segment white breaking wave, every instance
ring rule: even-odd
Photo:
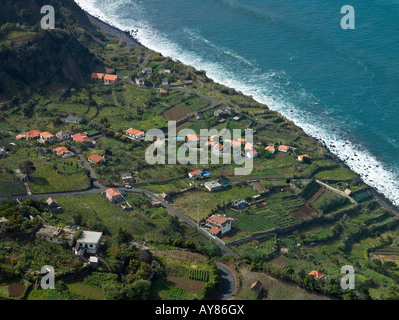
[[[240,91],[251,96],[256,100],[267,105],[272,110],[277,111],[288,119],[293,121],[309,135],[324,143],[330,151],[347,164],[350,169],[359,174],[366,183],[375,188],[391,200],[394,205],[399,206],[399,176],[396,172],[380,162],[374,155],[361,145],[345,139],[336,131],[332,131],[333,125],[318,121],[314,115],[305,112],[293,104],[286,101],[284,97],[276,94],[275,88],[280,86],[271,82],[275,78],[285,77],[285,73],[276,71],[261,75],[255,74],[248,76],[244,79],[230,71],[226,67],[210,61],[196,53],[184,51],[179,45],[168,40],[166,36],[152,28],[150,22],[146,21],[145,10],[138,4],[134,5],[136,19],[125,17],[121,18],[114,12],[117,7],[128,4],[133,5],[130,0],[118,0],[110,4],[107,0],[74,0],[82,9],[104,21],[122,30],[137,30],[135,37],[145,46],[166,56],[192,66],[197,69],[206,71],[208,77],[217,82]],[[200,40],[207,42],[206,38]],[[307,95],[306,90],[302,94]],[[226,53],[232,55],[231,51]],[[99,7],[103,2],[104,6]]]

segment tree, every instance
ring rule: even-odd
[[[36,170],[33,163],[29,160],[25,161],[20,165],[20,171],[25,174],[29,176],[30,175]]]

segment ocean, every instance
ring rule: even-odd
[[[201,70],[205,70],[208,76],[214,80],[249,95],[292,120],[308,134],[321,141],[353,170],[359,174],[367,184],[374,187],[399,207],[399,0],[344,1],[310,0],[141,0],[75,0],[84,10],[106,22],[123,30],[135,31],[134,36],[146,47]],[[345,30],[341,28],[341,8],[345,5],[352,5],[355,11],[355,29]]]

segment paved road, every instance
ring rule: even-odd
[[[218,268],[218,272],[222,280],[222,289],[214,299],[217,300],[226,300],[231,298],[236,289],[237,284],[233,272],[226,266],[218,262],[216,262],[216,264]]]

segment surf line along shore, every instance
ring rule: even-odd
[[[86,11],[82,9],[88,17],[91,23],[99,28],[104,32],[124,40],[127,45],[134,46],[140,46],[150,50],[142,44],[128,31],[124,31],[90,14]],[[366,184],[371,191],[374,197],[380,204],[384,208],[392,211],[396,214],[399,214],[399,209],[393,202],[374,187],[371,186],[364,182],[362,178],[360,177],[362,181]],[[314,139],[327,150],[330,158],[332,160],[339,166],[344,167],[350,169],[348,165],[330,150],[326,144],[322,141],[316,138],[312,137]],[[296,124],[294,125],[300,129],[304,135],[309,136],[306,132]],[[287,118],[274,110],[272,110],[284,118]]]

